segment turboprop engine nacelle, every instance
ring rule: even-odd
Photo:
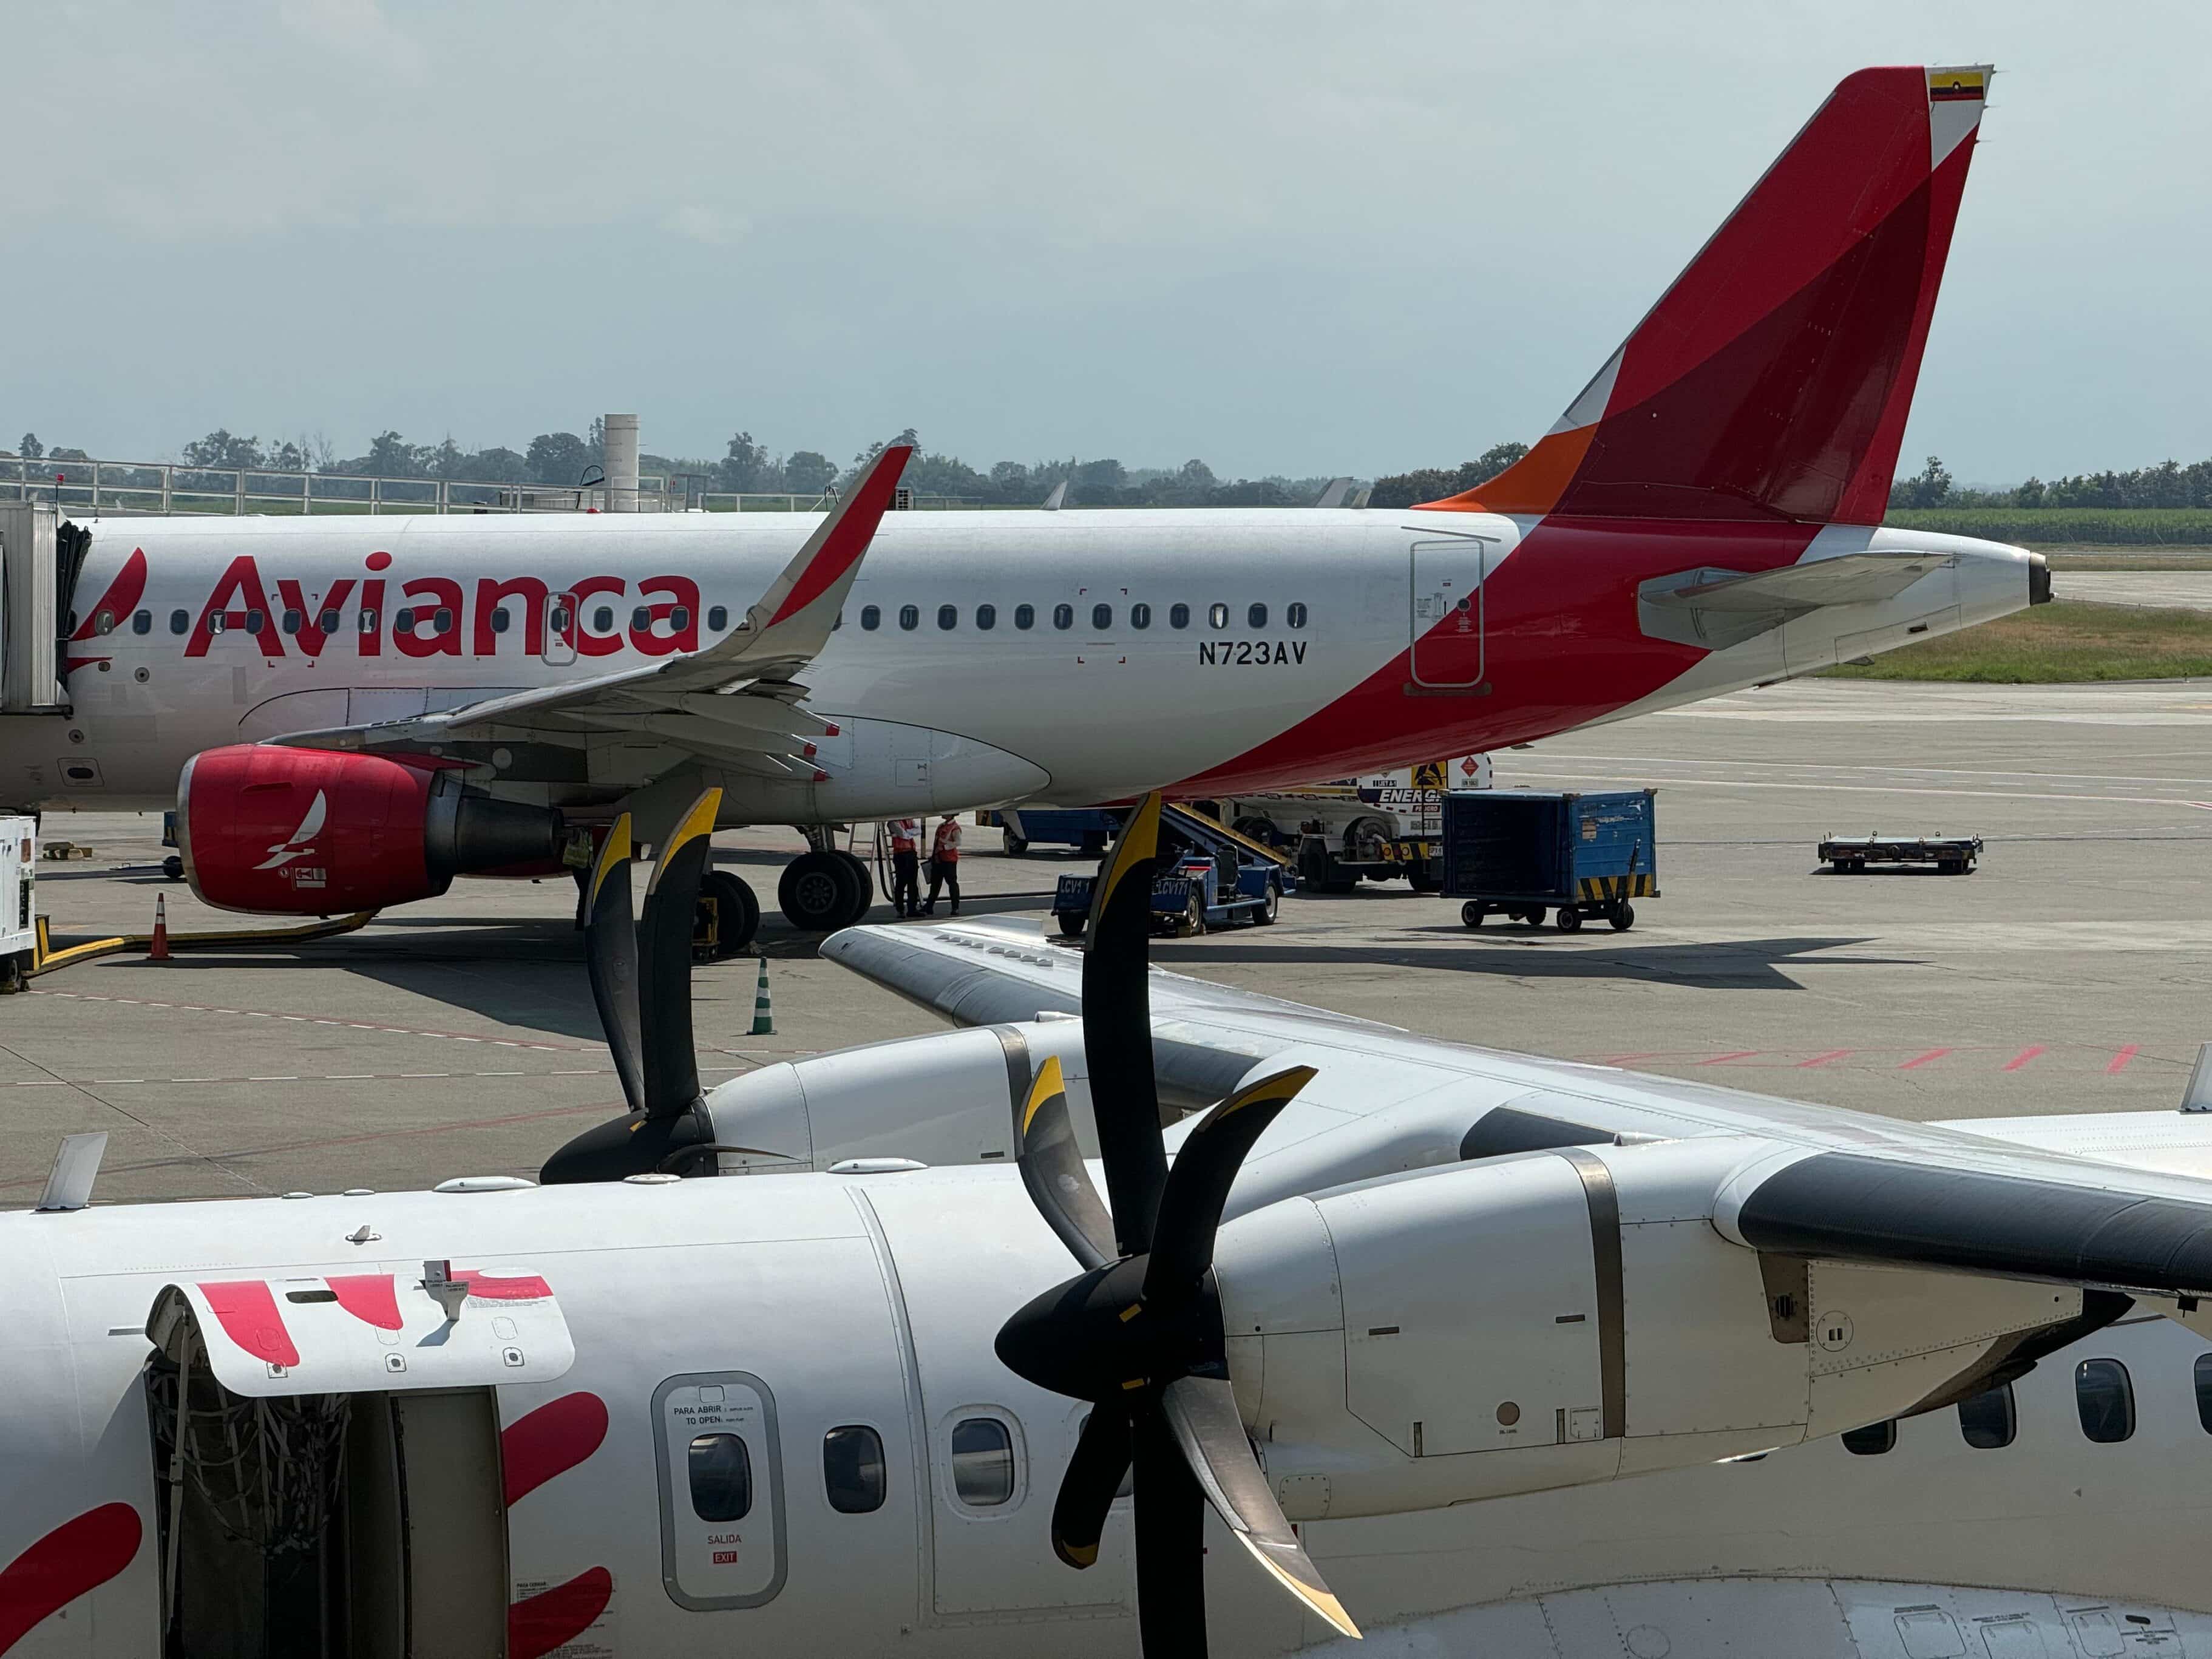
[[[362,753],[243,744],[203,751],[185,764],[178,788],[179,852],[193,890],[204,902],[221,908],[266,914],[327,915],[381,908],[441,894],[456,875],[549,863],[559,855],[562,821],[551,808],[501,799],[465,787],[460,769]]]
[[[1418,1510],[1748,1455],[1948,1403],[1984,1387],[1999,1364],[2032,1352],[2036,1333],[2081,1318],[2084,1297],[2077,1288],[1762,1255],[1715,1231],[1715,1197],[1731,1172],[1777,1148],[1762,1139],[1713,1139],[1549,1150],[1401,1176],[1276,1203],[1224,1225],[1215,1256],[1229,1370],[1285,1514],[1296,1521]]]

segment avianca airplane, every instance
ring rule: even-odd
[[[709,1651],[993,1656],[1334,1653],[1364,1627],[1391,1652],[1610,1659],[1945,1659],[2193,1653],[2212,1640],[2197,1542],[2212,1316],[2212,1146],[2202,1115],[1929,1126],[1458,1047],[1144,971],[1158,798],[1139,809],[1098,881],[1076,1020],[1029,1018],[810,1063],[806,1094],[883,1114],[883,1055],[927,1070],[931,1045],[989,1048],[973,1109],[999,1118],[1013,1157],[937,1170],[891,1156],[731,1184],[654,1168],[572,1185],[462,1178],[429,1192],[95,1208],[64,1159],[42,1211],[0,1216],[0,1654],[676,1656]],[[842,935],[884,981],[970,1005],[1050,1012],[1073,967],[973,928]],[[647,973],[680,972],[715,802],[702,795],[655,862],[643,934]],[[1206,1115],[1160,1133],[1153,1021],[1238,1084]],[[628,902],[599,908],[627,848],[595,865],[594,957],[635,951]],[[1079,1033],[1097,1164],[1077,1152],[1064,1052]],[[693,1142],[701,1176],[750,1152]],[[646,1139],[647,1109],[592,1152]]]
[[[1024,800],[1125,801],[1155,786],[1200,799],[1496,748],[1803,672],[1975,624],[2049,597],[2040,558],[2012,546],[1880,526],[1984,104],[1987,69],[1869,69],[1848,76],[1527,458],[1470,493],[1411,510],[884,513],[904,453],[891,449],[825,522],[805,515],[117,520],[59,535],[63,691],[15,705],[47,713],[0,721],[0,803],[179,808],[195,889],[224,908],[316,915],[396,903],[441,891],[456,873],[547,868],[568,834],[629,811],[649,845],[702,786],[721,788],[725,821],[808,826]],[[794,924],[827,929],[866,912],[867,875],[823,836],[784,873],[778,900]],[[9,649],[21,657],[40,631],[21,605]]]

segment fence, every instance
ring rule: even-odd
[[[313,514],[495,513],[608,510],[611,493],[603,484],[563,489],[543,484],[436,479],[403,479],[253,468],[196,467],[175,464],[0,457],[0,500],[50,502],[61,510],[100,514]],[[701,498],[687,490],[672,493],[676,480],[657,476],[642,477],[629,511],[679,511]]]

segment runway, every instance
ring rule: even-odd
[[[1160,943],[1155,959],[1179,970],[1474,1042],[1584,1059],[1916,1118],[2172,1109],[2212,1014],[2212,681],[2018,689],[1843,681],[1790,683],[1497,756],[1499,786],[1564,788],[1650,785],[1659,789],[1662,890],[1629,933],[1462,927],[1455,905],[1394,884],[1285,902],[1279,926]],[[396,911],[358,933],[272,952],[101,961],[34,981],[33,994],[0,1000],[0,1096],[15,1130],[0,1147],[0,1203],[31,1201],[62,1132],[111,1130],[103,1197],[198,1197],[424,1184],[460,1173],[530,1173],[555,1145],[618,1107],[572,932],[570,887],[464,881],[444,898]],[[754,964],[709,966],[694,975],[701,1066],[708,1084],[769,1060],[937,1028],[931,1018],[816,958],[810,940],[765,926],[777,1035],[750,1038]],[[145,929],[159,891],[178,930],[229,924],[159,878],[158,819],[56,815],[48,832],[95,846],[94,864],[45,866],[40,896],[60,934]],[[1875,829],[1982,834],[1988,851],[1975,875],[1821,873],[1813,848],[1826,831]],[[969,830],[968,908],[1043,928],[1053,881],[1080,860],[1000,855],[994,831]],[[768,892],[796,836],[784,830],[718,836],[718,858]]]

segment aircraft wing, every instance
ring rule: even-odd
[[[487,698],[438,714],[285,735],[270,741],[286,746],[397,752],[495,740],[581,747],[603,732],[646,734],[726,765],[769,776],[807,776],[815,738],[836,728],[799,707],[807,689],[793,678],[824,647],[912,448],[894,445],[884,451],[730,634],[703,651],[640,666]]]
[[[2212,1114],[2131,1114],[2055,1121],[2078,1126],[2063,1143],[2017,1121],[1914,1122],[1593,1065],[1519,1055],[1435,1038],[1153,968],[1150,985],[1152,1032],[1164,1097],[1224,1096],[1263,1067],[1312,1065],[1317,1076],[1257,1146],[1231,1211],[1241,1212],[1272,1197],[1431,1162],[1439,1144],[1461,1158],[1578,1145],[1638,1152],[1656,1142],[1693,1142],[1713,1226],[1735,1242],[1772,1255],[1928,1267],[2095,1286],[2169,1300],[2212,1295],[2212,1181],[2189,1171],[2212,1166]],[[824,941],[822,955],[962,1025],[994,1024],[1079,1013],[1081,953],[1012,927],[962,922],[945,927],[850,928]],[[2156,1162],[2130,1149],[2156,1128]],[[2184,1299],[2167,1310],[2196,1328],[2201,1319]]]

